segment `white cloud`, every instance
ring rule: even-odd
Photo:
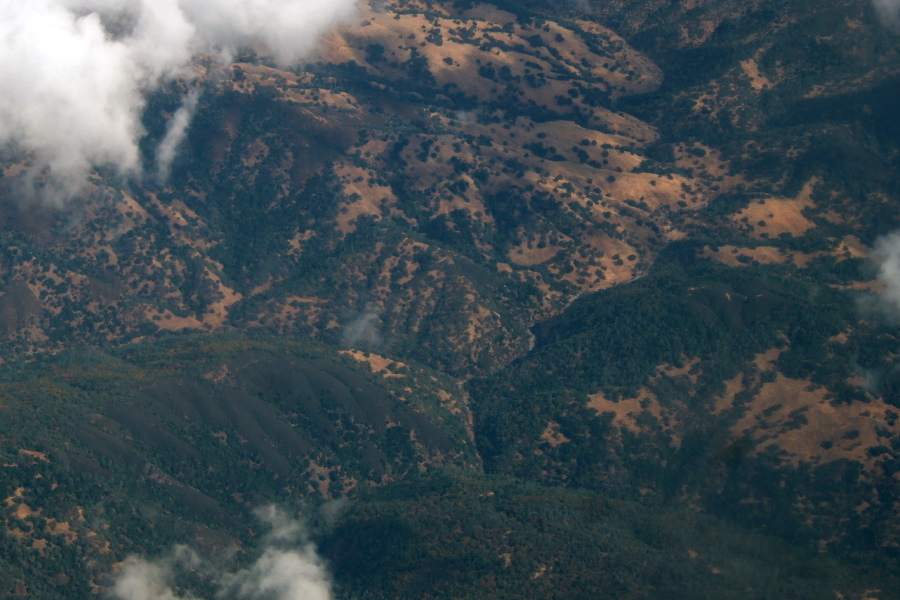
[[[303,525],[278,508],[272,505],[256,510],[256,515],[271,528],[264,541],[266,548],[262,555],[251,567],[220,578],[224,597],[254,600],[261,597],[277,600],[331,600],[331,583],[329,574],[315,547],[308,539]]]
[[[176,595],[172,588],[172,582],[176,568],[189,568],[196,567],[199,563],[199,558],[190,550],[183,546],[177,546],[171,556],[153,562],[149,562],[136,557],[130,557],[124,561],[112,590],[112,595],[121,600],[193,600],[191,595],[182,596]]]
[[[874,5],[885,26],[895,32],[900,33],[900,0],[873,0]]]
[[[884,291],[879,297],[879,302],[883,309],[894,315],[900,314],[900,232],[895,232],[876,240],[872,257],[878,266],[878,279],[884,286]]]
[[[147,95],[166,81],[178,76],[189,76],[188,65],[200,53],[217,52],[226,60],[242,46],[266,47],[281,66],[298,63],[313,50],[321,33],[354,14],[356,0],[0,0],[0,146],[17,146],[37,154],[39,168],[49,167],[53,185],[65,193],[76,192],[93,166],[109,165],[126,174],[140,173],[142,166],[137,142],[145,135],[140,121]]]
[[[237,573],[229,581],[230,587],[236,598],[244,598],[254,600],[261,597],[276,600],[330,600],[331,596],[330,578],[312,544],[307,544],[300,550],[267,549],[251,568]]]
[[[358,316],[343,329],[342,340],[344,345],[350,347],[377,348],[381,342],[381,337],[379,330],[381,323],[378,312],[373,306],[369,305],[364,313]]]
[[[332,600],[331,579],[323,561],[318,555],[314,546],[308,539],[303,525],[275,507],[268,507],[257,512],[258,516],[273,529],[264,539],[264,552],[250,567],[234,572],[224,572],[203,564],[197,555],[185,547],[177,547],[172,555],[155,561],[132,557],[125,561],[111,589],[112,596],[120,600],[195,600],[189,593],[180,594],[173,589],[173,578],[179,570],[197,569],[204,572],[219,589],[218,598],[256,600],[263,597],[272,600]]]
[[[181,0],[185,12],[198,29],[199,37],[208,45],[232,51],[242,45],[264,44],[271,52],[276,62],[283,66],[294,64],[309,55],[315,48],[319,34],[350,18],[356,10],[356,0]]]
[[[164,183],[168,178],[178,149],[186,136],[189,125],[198,104],[200,92],[197,88],[190,92],[182,105],[173,116],[168,125],[166,134],[156,152],[157,174],[160,183]]]

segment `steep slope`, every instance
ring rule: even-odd
[[[167,551],[174,542],[189,543],[203,551],[224,555],[254,541],[252,509],[271,502],[293,507],[353,494],[356,489],[379,485],[448,465],[478,473],[479,462],[470,437],[466,410],[456,386],[448,378],[412,365],[393,365],[398,372],[372,371],[369,364],[325,348],[284,340],[184,337],[151,346],[133,347],[114,354],[72,352],[22,369],[2,369],[3,464],[0,474],[5,500],[1,565],[4,595],[35,597],[87,597],[92,586],[107,586],[117,563],[132,553],[151,554]],[[38,591],[61,572],[63,582],[43,593]]]
[[[515,15],[485,6],[469,9],[400,2],[363,13],[360,24],[328,37],[320,61],[297,73],[278,71],[250,57],[225,71],[206,63],[205,93],[189,133],[188,145],[167,186],[97,177],[91,192],[62,211],[6,203],[4,278],[16,293],[6,297],[7,354],[21,354],[83,342],[126,340],[161,329],[213,331],[247,327],[310,334],[332,342],[355,337],[353,325],[362,319],[372,326],[364,338],[371,348],[403,354],[414,348],[417,357],[459,374],[493,368],[524,352],[529,342],[526,326],[561,309],[575,295],[625,282],[641,274],[667,240],[684,234],[671,226],[672,214],[702,207],[720,186],[705,172],[695,177],[675,169],[657,168],[645,149],[659,137],[656,129],[612,107],[617,100],[657,89],[662,74],[652,62],[611,31],[586,21],[564,23]],[[177,84],[152,100],[146,116],[148,156],[186,90]],[[8,198],[27,173],[29,157],[12,157],[3,182]],[[710,156],[709,169],[724,169]]]
[[[686,507],[656,505],[653,510],[605,485],[603,491],[574,489],[482,474],[468,429],[465,409],[452,381],[428,369],[386,361],[373,354],[350,354],[288,340],[182,336],[154,345],[134,346],[112,354],[72,353],[25,368],[0,367],[4,424],[0,485],[4,495],[0,549],[0,590],[7,598],[88,598],[108,595],[126,570],[143,564],[147,589],[171,588],[174,597],[220,597],[229,572],[249,567],[273,547],[254,514],[273,501],[304,520],[332,574],[336,598],[472,598],[671,597],[761,599],[784,595],[797,598],[862,597],[864,590],[895,588],[890,569],[867,556],[843,563]]]
[[[222,561],[245,567],[263,543],[251,509],[272,500],[307,515],[337,578],[338,598],[497,597],[875,598],[896,596],[898,415],[895,325],[859,303],[881,289],[867,260],[879,236],[900,226],[900,140],[896,109],[900,46],[865,0],[659,3],[655,0],[478,3],[395,0],[364,5],[357,23],[328,35],[316,60],[292,72],[247,49],[229,69],[205,59],[193,65],[197,75],[151,97],[145,117],[147,166],[172,117],[195,87],[202,94],[184,147],[165,183],[97,171],[84,194],[63,207],[19,203],[19,186],[43,183],[33,155],[3,148],[0,189],[0,403],[3,494],[2,593],[11,597],[86,597],[105,592],[120,561],[132,553],[155,556],[186,540]],[[201,569],[189,570],[177,591],[212,597],[217,587]]]
[[[894,328],[874,325],[857,316],[853,295],[768,266],[728,270],[702,262],[685,270],[676,263],[637,281],[576,302],[565,314],[540,326],[535,352],[473,387],[476,433],[487,470],[574,486],[597,489],[657,506],[692,506],[784,537],[803,546],[840,551],[857,550],[888,552],[897,545],[897,449],[900,444],[896,393],[875,381],[892,376],[896,335]]]

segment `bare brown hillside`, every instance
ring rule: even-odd
[[[317,67],[309,71],[285,72],[247,60],[222,73],[209,66],[208,111],[217,110],[201,140],[193,163],[209,171],[186,171],[176,186],[120,192],[99,177],[89,192],[63,210],[5,205],[9,249],[2,267],[8,284],[4,316],[9,349],[18,354],[59,347],[76,340],[124,340],[160,330],[222,331],[237,325],[286,332],[304,332],[391,351],[412,343],[424,348],[440,366],[457,369],[498,364],[523,351],[528,341],[523,327],[558,310],[576,295],[630,280],[645,271],[657,250],[683,234],[670,223],[673,212],[698,208],[708,201],[713,175],[647,171],[642,149],[659,137],[655,128],[609,106],[617,97],[656,90],[662,77],[659,67],[610,30],[587,22],[561,24],[541,19],[525,21],[487,5],[462,11],[402,2],[376,10],[365,6],[356,24],[328,36]],[[264,267],[242,257],[245,248],[223,220],[222,203],[234,204],[232,221],[253,218],[268,243]],[[325,185],[316,201],[329,205],[287,229],[315,182]],[[343,258],[326,273],[309,272],[310,246]],[[373,331],[359,339],[347,333],[367,313]],[[265,200],[237,200],[234,189]],[[16,165],[10,165],[5,181],[16,180]]]

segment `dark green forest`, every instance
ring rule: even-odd
[[[15,595],[16,581],[28,581],[30,593],[43,598],[87,597],[91,583],[104,583],[114,557],[96,553],[96,544],[113,541],[117,554],[163,555],[177,542],[191,544],[214,556],[235,544],[245,549],[237,562],[252,561],[259,538],[246,524],[252,507],[274,501],[304,517],[331,569],[338,597],[380,598],[451,597],[557,597],[826,598],[839,589],[849,594],[875,582],[884,589],[895,589],[891,567],[853,541],[856,551],[838,560],[779,530],[761,534],[759,524],[727,513],[733,502],[720,497],[720,507],[699,513],[674,500],[643,501],[628,494],[626,486],[575,478],[564,486],[526,472],[510,478],[482,442],[480,450],[488,459],[484,472],[454,417],[424,403],[426,386],[413,405],[398,399],[403,387],[385,388],[380,380],[322,348],[281,340],[225,338],[213,341],[189,337],[109,354],[71,355],[3,372],[3,398],[13,418],[5,427],[3,485],[16,500],[4,509],[10,528],[24,533],[26,544],[7,534],[2,547],[5,593]],[[675,457],[663,477],[693,477],[699,490],[710,466],[700,450],[693,456]],[[326,480],[333,494],[350,496],[336,513],[318,492]],[[179,582],[183,590],[214,590],[201,573]],[[586,447],[576,449],[579,464],[605,464],[605,457]],[[225,365],[230,375],[217,383],[197,376]],[[328,474],[310,478],[304,469],[312,457]],[[409,373],[419,383],[433,380],[434,374],[415,366]],[[64,520],[78,536],[73,542],[54,530]],[[636,452],[621,464],[641,479]],[[384,432],[377,427],[386,413],[401,424]],[[104,522],[77,520],[78,506]],[[22,503],[41,514],[13,516]],[[778,476],[758,466],[754,478]],[[45,458],[29,458],[20,448],[43,453]],[[813,480],[802,493],[816,493]],[[362,484],[373,477],[381,485]]]

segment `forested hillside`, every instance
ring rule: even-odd
[[[0,146],[0,594],[5,598],[247,598],[241,587],[277,556],[296,558],[328,598],[794,598],[897,598],[900,447],[896,268],[900,222],[900,37],[869,0],[701,0],[684,4],[637,0],[545,2],[389,0],[360,3],[353,16],[326,30],[303,63],[290,68],[261,41],[226,57],[208,52],[149,92],[142,106],[141,173],[100,165],[64,203],[39,200],[54,180],[41,156],[21,143]],[[107,17],[90,22],[114,41],[127,40],[135,24]],[[168,159],[160,151],[183,116],[185,135]],[[131,588],[140,572],[154,583]]]

